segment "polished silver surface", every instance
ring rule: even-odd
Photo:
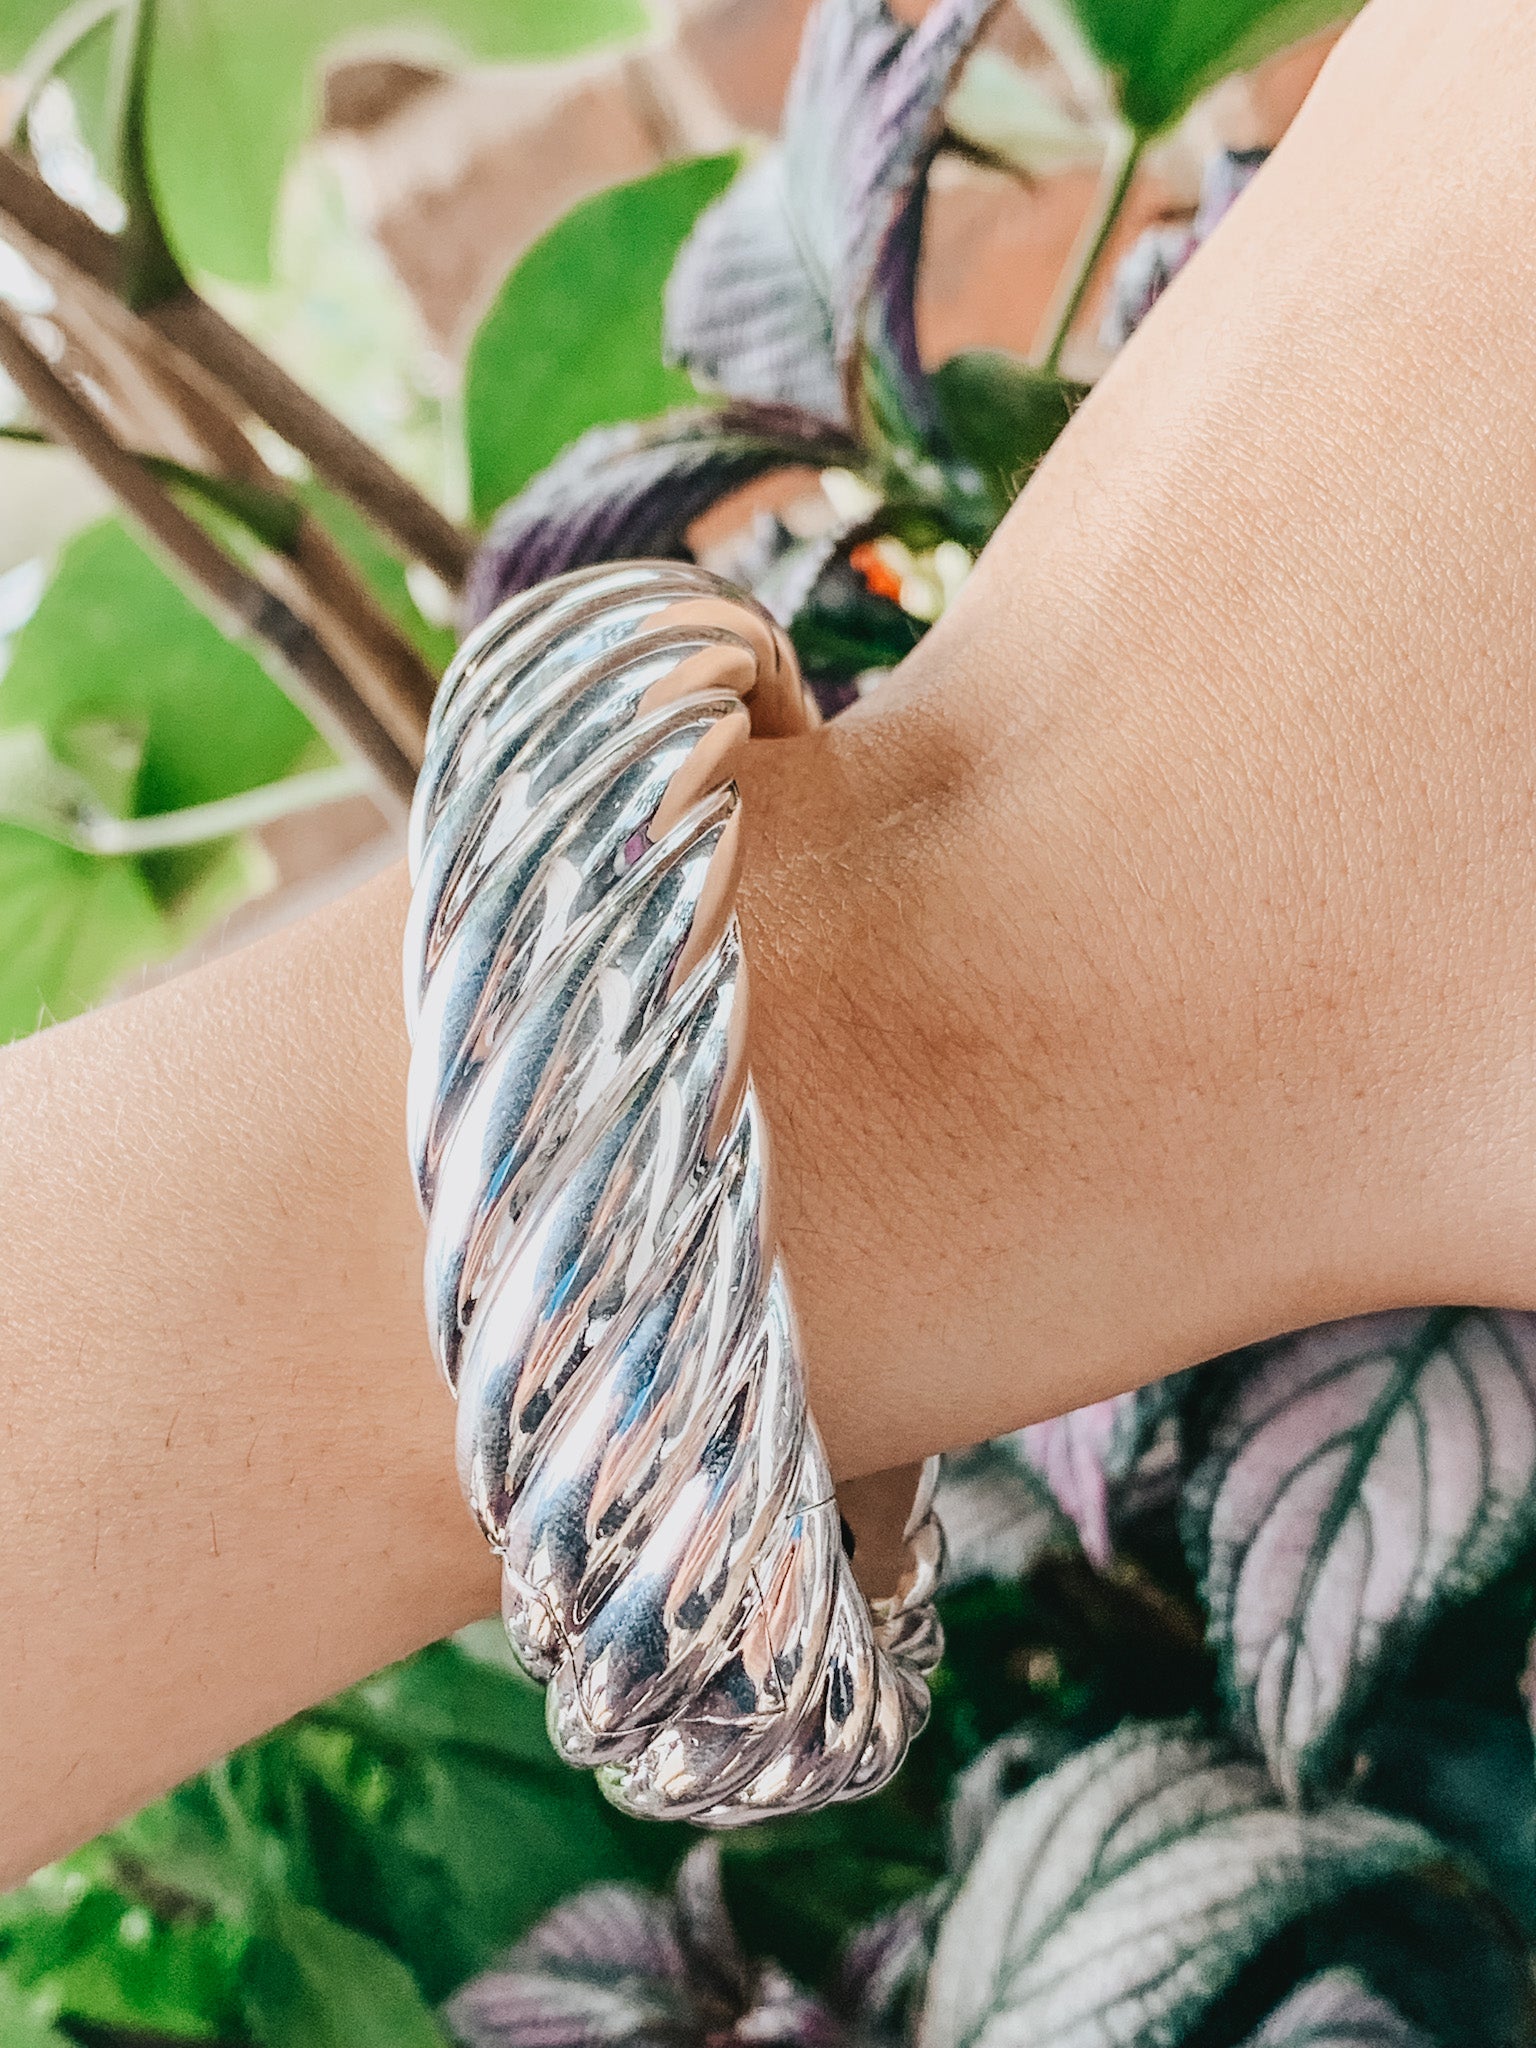
[[[811,718],[788,642],[756,604],[694,566],[642,561],[566,575],[502,607],[462,647],[437,699],[411,822],[412,903],[406,941],[410,1149],[428,1229],[426,1292],[433,1344],[458,1398],[460,1477],[503,1568],[505,1622],[519,1658],[549,1689],[549,1729],[567,1760],[599,1769],[607,1794],[630,1812],[726,1826],[870,1793],[889,1779],[925,1718],[940,1636],[931,1601],[943,1554],[928,1474],[908,1523],[907,1571],[895,1594],[867,1604],[845,1553],[830,1474],[807,1402],[792,1309],[767,1217],[765,1130],[745,1063],[745,972],[734,908],[739,819],[728,757],[748,732],[791,733]]]

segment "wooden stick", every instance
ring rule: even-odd
[[[189,288],[147,311],[147,318],[171,341],[205,367],[312,465],[314,471],[395,541],[409,558],[424,563],[453,591],[462,587],[474,553],[474,542],[387,461],[318,402],[244,334]]]
[[[170,297],[142,309],[142,317],[171,343],[218,380],[312,464],[313,470],[393,539],[413,559],[421,560],[454,590],[461,585],[473,555],[474,541],[372,448],[350,430],[187,285]],[[120,254],[112,237],[52,191],[14,152],[0,149],[0,213],[115,296],[120,296]]]
[[[354,686],[312,627],[241,564],[230,558],[136,457],[118,443],[98,416],[57,377],[28,339],[17,315],[0,305],[0,363],[38,417],[58,437],[69,444],[120,500],[132,518],[199,589],[207,606],[231,638],[251,644],[267,666],[323,728],[347,742],[374,767],[399,812],[408,806],[415,781],[414,765]]]
[[[165,454],[186,466],[259,486],[286,499],[292,491],[268,466],[241,423],[249,414],[221,383],[108,292],[95,274],[75,265],[53,247],[20,226],[11,228],[13,241],[55,288],[55,317],[103,394],[86,385],[87,408],[124,450],[141,456]],[[263,572],[266,585],[314,629],[364,701],[409,759],[419,765],[437,677],[410,639],[387,613],[357,569],[310,512],[300,510],[292,550],[272,557]],[[82,390],[67,354],[54,376],[69,389]]]

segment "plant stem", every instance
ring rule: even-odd
[[[135,855],[200,844],[260,828],[289,816],[371,791],[372,781],[359,762],[345,762],[337,766],[305,772],[228,797],[173,811],[126,819],[100,815],[81,819],[69,842],[84,851],[102,855]]]
[[[347,743],[371,764],[400,809],[409,803],[415,778],[413,764],[315,631],[252,573],[226,554],[132,453],[117,441],[99,417],[63,383],[28,339],[16,315],[0,306],[0,363],[44,425],[69,444],[120,500],[137,524],[174,560],[202,594],[205,603],[231,639],[256,642],[259,655],[282,671],[279,679],[328,732]]]
[[[1039,367],[1051,374],[1059,373],[1062,356],[1073,326],[1116,225],[1135,176],[1144,147],[1144,137],[1127,129],[1106,158],[1095,203],[1083,227],[1044,322],[1046,341]]]
[[[54,287],[59,302],[55,317],[84,358],[93,400],[86,410],[122,444],[165,451],[185,468],[205,471],[206,494],[217,498],[221,481],[244,485],[294,514],[292,542],[273,544],[270,520],[248,522],[274,552],[265,572],[266,586],[316,631],[365,705],[408,759],[418,764],[437,680],[417,649],[385,611],[349,559],[264,462],[241,424],[249,409],[199,361],[109,292],[102,274],[117,252],[95,247],[93,225],[63,206],[45,187],[41,201],[28,184],[19,195],[33,210],[14,237]],[[69,254],[33,231],[51,223],[74,238]],[[4,211],[8,169],[15,161],[0,155],[0,211]]]
[[[389,463],[317,401],[244,334],[188,287],[147,310],[147,317],[159,331],[218,379],[311,465],[314,471],[413,559],[426,564],[452,591],[461,588],[474,553],[474,541]]]
[[[474,541],[391,465],[335,417],[187,285],[142,310],[142,318],[304,456],[319,477],[333,487],[412,558],[421,561],[454,590],[461,585],[473,554]],[[11,152],[0,149],[0,211],[35,241],[116,297],[122,294],[121,252],[112,237],[62,199]]]

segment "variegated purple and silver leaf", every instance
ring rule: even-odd
[[[1416,1825],[1353,1804],[1298,1814],[1280,1805],[1263,1770],[1180,1726],[1126,1724],[1110,1737],[1076,1754],[1003,1806],[975,1857],[940,1929],[917,2048],[1123,2048],[1123,2043],[1176,2043],[1195,2027],[1247,1963],[1292,1921],[1368,1885],[1442,1861],[1443,1851]]]
[[[852,1935],[844,1948],[837,1977],[836,2001],[839,2012],[846,2016],[856,2041],[907,2042],[910,2010],[927,1974],[945,1893],[937,1886],[910,1899]]]
[[[1116,352],[1127,342],[1198,247],[1193,227],[1187,220],[1158,222],[1145,229],[1117,264],[1099,328],[1100,347]]]
[[[1021,1429],[1006,1440],[1024,1464],[1037,1474],[1076,1530],[1087,1557],[1102,1570],[1112,1556],[1114,1525],[1130,1506],[1141,1506],[1177,1482],[1176,1452],[1157,1458],[1157,1469],[1136,1486],[1130,1485],[1164,1429],[1172,1432],[1176,1411],[1177,1377],[1094,1403]]]
[[[464,602],[466,628],[477,623],[505,599],[568,570],[611,560],[648,556],[688,558],[687,531],[694,521],[729,492],[779,468],[847,462],[858,453],[838,427],[788,406],[691,407],[648,422],[591,428],[499,511],[469,573]]]
[[[1351,1969],[1342,1968],[1326,1972],[1302,1984],[1250,2037],[1244,2048],[1433,2048],[1433,2043]]]
[[[1106,1462],[1122,1405],[1133,1397],[1121,1394],[1024,1427],[1012,1438],[1020,1458],[1040,1476],[1063,1513],[1075,1527],[1086,1556],[1100,1568],[1107,1564],[1112,1552]]]
[[[1197,242],[1204,243],[1252,181],[1271,153],[1266,146],[1244,149],[1223,148],[1213,151],[1203,164],[1200,194],[1193,227]]]
[[[783,147],[773,149],[741,173],[726,194],[703,212],[678,256],[666,289],[664,338],[668,360],[689,370],[701,383],[741,400],[791,404],[846,424],[849,416],[836,359],[829,280],[812,268],[812,256],[797,232]]]
[[[1002,1443],[987,1443],[944,1455],[935,1506],[946,1536],[945,1587],[952,1588],[982,1578],[1021,1579],[1053,1541],[1069,1540],[1061,1515],[1037,1474]]]
[[[1492,1579],[1536,1527],[1536,1315],[1456,1309],[1406,1311],[1348,1320],[1254,1347],[1226,1362],[1228,1391],[1214,1421],[1208,1452],[1185,1491],[1185,1534],[1192,1561],[1202,1577],[1210,1627],[1237,1724],[1262,1751],[1278,1786],[1293,1800],[1314,1796],[1349,1764],[1355,1732],[1386,1677],[1399,1667],[1442,1602],[1469,1597]]]
[[[745,173],[701,218],[681,253],[667,289],[666,336],[669,355],[705,380],[737,396],[793,402],[847,421],[857,419],[857,362],[871,296],[879,301],[874,322],[890,376],[902,385],[905,402],[920,415],[929,406],[917,357],[912,299],[926,175],[940,130],[942,105],[955,72],[997,0],[937,0],[915,30],[898,20],[881,0],[822,0],[807,24],[784,115],[782,143]]]
[[[1072,1746],[1063,1731],[1043,1725],[1017,1730],[993,1742],[956,1779],[951,1791],[947,1822],[948,1868],[953,1877],[964,1876],[1005,1802],[1062,1762]]]
[[[689,1974],[697,1984],[734,2009],[745,2010],[752,2000],[752,1969],[739,1941],[726,1904],[718,1842],[706,1840],[695,1845],[684,1860],[674,1882],[674,1914],[677,1936]]]
[[[842,2048],[843,2031],[827,2008],[771,1962],[752,1963],[742,1951],[724,1903],[718,1843],[697,1844],[682,1864],[671,1901],[622,1885],[595,1885],[559,1905],[506,1957],[463,1987],[444,2009],[449,2031],[464,2048],[750,2048]]]
[[[594,1885],[557,1907],[504,1960],[463,1986],[443,2012],[453,2038],[468,2048],[605,2048],[605,2044],[669,2044],[687,2036],[691,2011],[684,1960],[668,1902],[622,1885]]]
[[[1213,152],[1203,167],[1200,196],[1193,220],[1185,222],[1160,222],[1146,229],[1117,266],[1099,336],[1102,347],[1117,351],[1141,323],[1163,292],[1234,204],[1269,155],[1267,148],[1243,150],[1221,149]]]

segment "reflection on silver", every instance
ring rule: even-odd
[[[428,1229],[426,1291],[434,1348],[458,1396],[460,1477],[504,1570],[506,1628],[524,1666],[549,1686],[549,1729],[567,1760],[597,1768],[608,1795],[629,1812],[727,1826],[871,1793],[889,1779],[927,1714],[926,1675],[941,1650],[931,1599],[943,1556],[928,1474],[908,1523],[908,1569],[895,1595],[866,1605],[844,1552],[830,1473],[806,1400],[794,1319],[767,1217],[763,1119],[745,1066],[745,974],[735,915],[738,801],[727,758],[748,731],[788,734],[810,718],[790,648],[768,616],[717,578],[689,565],[642,561],[563,576],[502,607],[464,644],[439,693],[411,821],[413,897],[406,941],[410,1146]]]

